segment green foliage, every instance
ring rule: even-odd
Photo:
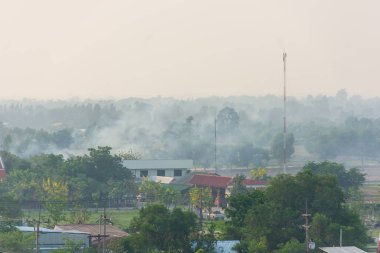
[[[261,205],[265,202],[264,195],[264,191],[249,191],[247,194],[241,195],[230,196],[228,199],[228,206],[225,211],[226,216],[231,220],[227,222],[225,236],[229,239],[241,239],[242,235],[241,229],[245,224],[245,220],[246,216],[249,211],[257,206]]]
[[[0,217],[9,218],[17,218],[21,217],[22,212],[20,203],[16,200],[7,194],[2,195],[0,192]]]
[[[49,225],[52,226],[56,225],[60,221],[65,220],[64,210],[68,197],[68,191],[67,184],[63,181],[52,180],[48,178],[42,182],[42,193],[43,205],[46,209],[48,213]]]
[[[304,253],[305,251],[305,247],[306,247],[304,243],[300,243],[297,239],[291,239],[291,240],[287,242],[277,250],[274,251],[274,253]]]
[[[247,191],[247,187],[243,184],[244,179],[245,181],[245,176],[243,175],[237,175],[233,178],[233,182],[231,192],[231,196],[234,196],[240,194],[246,194],[248,190]]]
[[[174,206],[179,202],[180,196],[180,192],[176,190],[169,188],[165,188],[161,183],[157,182],[151,181],[147,178],[143,177],[142,182],[139,187],[139,192],[144,200],[150,203],[154,202],[158,202],[164,204],[168,207],[172,206],[173,204]]]
[[[343,164],[339,164],[334,162],[325,161],[318,163],[314,162],[310,162],[306,164],[303,168],[305,170],[311,170],[313,174],[324,175],[331,175],[336,176],[341,187],[342,187],[347,194],[350,188],[357,190],[364,183],[365,179],[365,174],[361,173],[358,169],[352,168],[347,171]]]
[[[21,158],[7,151],[0,151],[0,155],[2,158],[6,169],[8,173],[12,170],[15,169],[25,170],[31,167],[30,163],[31,162],[26,159]]]
[[[9,172],[7,176],[4,182],[3,182],[8,193],[13,199],[21,201],[36,200],[38,197],[40,186],[40,181],[36,173],[35,173],[30,170],[19,170],[15,169]]]
[[[171,211],[162,205],[151,205],[140,210],[139,217],[134,219],[129,229],[129,233],[133,233],[124,244],[129,250],[128,252],[142,253],[154,250],[170,252],[191,252],[190,237],[195,228],[196,222],[196,216],[190,212],[185,212],[180,209],[176,208]]]
[[[200,250],[205,253],[214,253],[215,251],[215,247],[217,239],[216,240],[215,233],[215,224],[211,223],[211,225],[207,227],[207,231],[199,231],[196,236],[195,240],[193,240],[193,242],[195,246],[195,251],[197,252]]]
[[[202,211],[206,209],[209,213],[211,210],[212,205],[213,207],[213,202],[212,191],[210,187],[206,188],[200,188],[195,186],[189,190],[190,204],[195,207]]]
[[[14,230],[16,231],[2,232],[0,234],[0,242],[1,248],[0,250],[9,253],[29,253],[34,252],[33,248],[34,244],[33,245],[34,235],[32,234],[26,235],[19,231]]]
[[[277,249],[281,252],[297,252],[297,247],[301,248],[299,242],[303,243],[304,237],[304,232],[301,228],[304,221],[301,214],[305,211],[305,203],[308,202],[308,212],[311,213],[312,230],[311,234],[318,246],[329,245],[338,245],[336,239],[339,235],[339,228],[345,229],[347,237],[346,242],[351,245],[362,247],[368,240],[365,228],[362,224],[357,213],[348,208],[344,205],[345,201],[344,194],[335,176],[320,174],[315,174],[308,168],[294,176],[282,174],[271,179],[269,185],[265,191],[256,191],[247,195],[239,195],[228,198],[229,206],[225,213],[231,218],[226,227],[226,236],[235,239],[242,239],[239,252],[272,252]]]
[[[63,248],[61,249],[54,250],[55,253],[80,253],[84,252],[89,253],[90,251],[88,248],[87,250],[82,248],[83,246],[83,242],[81,241],[77,241],[66,238],[63,239],[65,244]]]
[[[154,202],[158,201],[162,192],[162,189],[161,184],[153,181],[150,181],[148,178],[144,177],[142,178],[142,182],[139,187],[139,193],[144,197],[147,202]]]
[[[259,168],[250,170],[249,175],[250,173],[251,178],[255,180],[263,180],[267,179],[268,175],[267,177],[267,169],[262,167]]]
[[[89,149],[89,153],[82,156],[74,156],[65,160],[62,155],[44,154],[33,156],[26,160],[20,160],[7,153],[4,158],[4,163],[21,167],[19,168],[15,167],[9,171],[5,180],[0,186],[14,199],[20,201],[34,201],[38,200],[57,201],[56,199],[46,196],[46,190],[42,189],[43,180],[54,175],[54,181],[65,181],[67,185],[67,201],[76,201],[86,199],[100,202],[107,198],[123,198],[126,194],[135,195],[137,190],[130,171],[127,168],[123,167],[122,160],[119,156],[111,154],[111,147],[100,147]],[[97,194],[97,199],[91,198]]]

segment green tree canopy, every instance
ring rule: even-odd
[[[318,234],[317,232],[313,234],[314,238],[321,246],[333,242],[335,246],[339,241],[325,239],[337,234],[339,237],[339,230],[333,229],[337,227],[346,227],[347,235],[347,240],[351,245],[362,246],[367,242],[366,230],[360,221],[358,214],[349,209],[345,203],[345,197],[336,177],[331,175],[323,175],[314,173],[309,169],[305,169],[294,176],[282,174],[271,179],[267,188],[263,191],[256,191],[247,195],[239,195],[229,198],[229,207],[225,213],[231,218],[226,236],[231,236],[241,235],[242,241],[242,245],[246,250],[255,248],[252,242],[262,246],[259,252],[271,252],[282,249],[285,253],[288,247],[292,248],[297,246],[294,240],[304,243],[305,236],[302,227],[304,220],[301,215],[305,212],[305,206],[307,202],[308,212],[312,214],[310,222],[317,224],[324,229],[318,231],[330,231],[326,237],[324,233]],[[318,217],[324,217],[322,220]]]
[[[133,220],[128,231],[132,233],[125,246],[129,248],[129,252],[139,253],[148,252],[155,250],[167,252],[191,252],[191,235],[195,229],[196,225],[196,218],[195,214],[176,208],[171,211],[162,205],[154,204],[140,210],[139,216]]]

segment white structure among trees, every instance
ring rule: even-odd
[[[193,168],[193,160],[124,160],[123,164],[126,168],[130,169],[133,175],[138,179],[144,177],[150,177],[150,178],[159,176],[160,177],[169,177],[178,178],[184,176],[187,172]]]

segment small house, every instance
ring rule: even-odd
[[[40,227],[38,230],[38,240],[33,241],[33,245],[38,246],[39,250],[38,252],[43,253],[53,252],[55,250],[60,249],[65,247],[67,241],[72,241],[76,243],[80,243],[82,249],[90,247],[90,236],[88,233],[74,230],[54,230]],[[26,234],[37,233],[37,229],[34,227],[20,226],[16,226],[16,229]]]

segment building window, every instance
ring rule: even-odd
[[[175,169],[174,172],[174,177],[181,177],[182,175],[182,170],[178,169]]]
[[[159,169],[161,170],[157,170],[157,176],[165,176],[165,170]]]
[[[140,173],[140,177],[147,177],[148,175],[148,170],[141,170]]]

